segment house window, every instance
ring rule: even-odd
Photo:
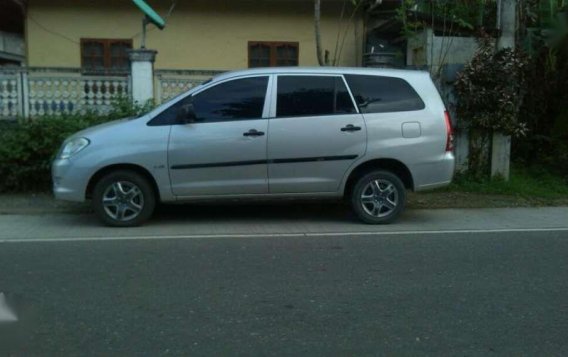
[[[249,67],[267,67],[290,66],[298,66],[299,62],[299,44],[296,42],[249,42],[248,46],[249,62]]]
[[[106,74],[123,75],[128,73],[129,69],[129,62],[127,50],[132,49],[132,40],[128,39],[81,39],[81,59],[83,72],[90,74]]]

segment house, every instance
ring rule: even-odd
[[[160,14],[166,18],[166,28],[162,31],[149,26],[145,47],[159,51],[154,65],[156,69],[230,70],[249,67],[286,65],[312,66],[317,64],[314,30],[314,6],[312,0],[150,0],[149,4]],[[129,66],[126,49],[140,47],[142,14],[130,0],[28,0],[25,28],[26,64],[31,67],[58,67],[81,68],[84,73],[95,74],[111,73],[115,74],[126,73]],[[356,16],[350,23],[346,17],[339,23],[344,0],[323,0],[322,5],[322,18],[321,22],[323,47],[329,51],[334,52],[338,32],[347,29],[342,57],[338,64],[348,66],[360,66],[363,40],[363,16]],[[168,14],[173,4],[173,10]]]

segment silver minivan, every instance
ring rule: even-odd
[[[427,72],[399,70],[324,67],[320,68],[270,68],[239,71],[223,74],[173,99],[141,117],[125,119],[93,127],[73,135],[64,142],[52,168],[53,188],[56,198],[71,201],[91,200],[97,216],[108,226],[138,226],[150,218],[157,202],[188,202],[200,200],[310,198],[347,198],[356,214],[363,222],[373,224],[390,223],[404,210],[407,190],[419,191],[449,185],[454,171],[453,139],[450,119],[438,92]]]

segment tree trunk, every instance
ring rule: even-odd
[[[325,62],[321,42],[321,28],[320,24],[321,20],[321,0],[315,0],[314,5],[314,15],[315,33],[316,49],[318,62],[320,66],[324,66]]]
[[[469,133],[469,147],[468,168],[468,172],[473,179],[479,181],[486,180],[490,172],[490,134],[487,133],[481,130],[472,130]]]

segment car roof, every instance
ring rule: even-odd
[[[266,68],[258,68],[232,71],[221,74],[213,78],[214,82],[237,77],[257,75],[268,74],[315,74],[353,74],[366,75],[387,76],[403,78],[429,76],[429,72],[418,70],[405,70],[397,69],[375,68],[338,67],[268,67]]]

